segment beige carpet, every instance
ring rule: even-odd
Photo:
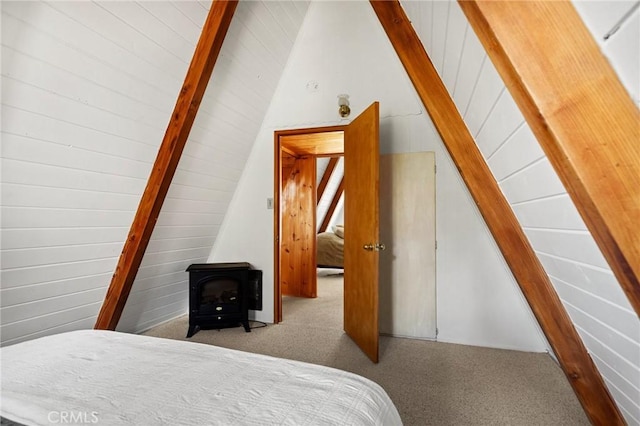
[[[385,389],[396,405],[405,425],[588,425],[588,421],[562,372],[552,359],[547,355],[387,337],[382,336],[380,342],[380,363],[373,365],[342,331],[342,276],[325,275],[319,279],[319,297],[315,299],[285,298],[283,305],[284,320],[281,324],[253,329],[251,333],[245,333],[242,327],[219,330],[202,330],[188,340],[324,365],[357,373],[378,383]],[[189,319],[185,316],[147,331],[148,335],[185,340]]]

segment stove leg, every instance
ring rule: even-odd
[[[196,325],[190,325],[188,331],[187,336],[185,337],[189,338],[193,336],[198,330],[198,326]]]

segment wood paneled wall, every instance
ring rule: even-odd
[[[315,225],[316,203],[316,157],[306,156],[295,159],[292,169],[286,177],[283,166],[281,205],[281,240],[280,275],[282,294],[287,295],[305,297],[317,297],[316,284],[316,240]],[[281,163],[285,164],[284,157]]]
[[[288,182],[293,171],[296,163],[297,158],[287,153],[283,152],[281,158],[281,171],[283,186]]]

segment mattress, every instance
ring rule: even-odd
[[[77,424],[188,425],[400,425],[401,421],[395,406],[382,388],[374,382],[357,375],[332,368],[206,345],[109,331],[81,330],[41,338],[1,348],[2,387],[0,413],[6,419],[28,425],[60,424],[62,419],[75,419]]]

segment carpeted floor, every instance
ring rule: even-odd
[[[585,425],[589,423],[572,390],[560,369],[548,355],[467,346],[380,336],[380,363],[373,365],[342,331],[342,276],[324,273],[318,280],[318,299],[283,298],[283,323],[255,329],[246,334],[242,327],[219,330],[201,330],[189,340],[247,351],[315,363],[354,372],[375,381],[385,389],[396,405],[405,425]],[[185,340],[189,317],[184,316],[147,331],[148,335]]]

